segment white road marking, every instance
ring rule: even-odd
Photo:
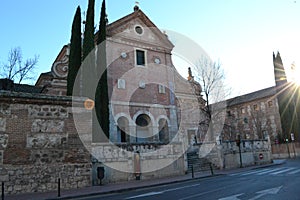
[[[148,193],[147,193],[139,195],[126,198],[127,199],[132,199],[145,197],[152,196],[164,193],[162,192],[150,192]]]
[[[191,187],[199,186],[201,184],[193,184],[195,185],[191,185],[180,187],[175,188],[159,191],[161,192],[151,192],[139,195],[126,198],[127,199],[131,199],[144,197],[157,195],[162,194],[166,192],[175,191],[175,190],[179,190]]]
[[[202,184],[193,184],[195,185],[190,185],[176,188],[164,190],[161,192],[168,192],[178,190],[187,188],[192,187],[198,186]]]
[[[274,195],[278,193],[282,187],[283,186],[279,186],[279,187],[268,189],[257,192],[255,193],[258,194],[258,195],[248,200],[254,200],[259,199],[264,196],[269,195]]]
[[[255,193],[257,195],[252,198],[248,200],[255,200],[259,199],[264,196],[269,195],[274,195],[278,193],[283,186],[279,186],[279,187],[272,188],[260,191]],[[237,197],[244,195],[244,193],[240,193],[242,194],[238,194],[222,198],[218,199],[219,200],[241,200]]]
[[[257,173],[257,175],[261,175],[266,174],[272,172],[273,172],[284,169],[284,167],[280,167],[282,168],[271,169],[268,171]]]
[[[248,175],[262,172],[270,170],[271,169],[266,169],[262,170],[257,170],[250,172],[241,174],[241,176],[245,176]]]
[[[238,176],[255,175],[263,175],[268,174],[275,175],[290,171],[295,169],[295,167],[279,167],[281,168],[271,169],[257,170],[249,172],[244,173],[242,172],[228,175],[231,176],[236,176],[240,175]],[[290,175],[295,174],[300,172],[300,169],[298,169],[296,170],[288,173],[286,173]]]
[[[290,175],[295,174],[300,172],[300,169],[296,170],[293,171],[288,173]]]
[[[229,187],[237,185],[236,184],[235,182],[234,184],[228,185],[224,187],[208,191],[200,193],[195,194],[193,195],[187,196],[183,198],[177,200],[185,200],[190,199],[201,196],[211,193],[224,190]]]
[[[272,173],[270,174],[275,175],[280,174],[285,172],[290,171],[296,168],[292,167],[287,169],[286,169]]]
[[[238,200],[240,199],[236,197],[241,196],[245,194],[243,193],[240,194],[234,195],[219,199],[217,200]]]

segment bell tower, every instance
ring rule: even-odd
[[[273,59],[274,71],[275,81],[276,87],[281,87],[286,84],[287,84],[287,79],[285,71],[280,54],[278,51],[276,57],[273,51]]]

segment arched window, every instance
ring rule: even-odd
[[[150,117],[146,114],[140,114],[136,119],[136,123],[137,127],[136,132],[136,142],[147,142],[151,141],[152,137],[152,125]]]
[[[127,133],[129,130],[129,123],[127,118],[125,117],[121,117],[117,120],[118,128],[117,126],[118,140],[120,142],[129,142],[129,135]]]

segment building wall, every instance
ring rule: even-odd
[[[227,114],[223,132],[223,140],[232,140],[236,139],[236,135],[241,134],[242,139],[266,139],[267,134],[270,138],[272,143],[274,143],[277,136],[281,131],[281,125],[279,112],[278,107],[277,98],[274,98],[274,96],[269,96],[257,99],[240,104],[236,104],[231,106],[229,105],[227,109]]]
[[[36,95],[24,93],[14,93],[1,91],[0,116],[0,154],[0,178],[5,184],[5,193],[43,192],[42,191],[56,190],[58,178],[61,177],[62,183],[61,185],[62,189],[78,188],[91,185],[91,171],[90,154],[84,147],[76,131],[71,110],[71,98],[41,95]]]

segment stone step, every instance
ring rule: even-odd
[[[188,171],[186,172],[191,173],[192,173],[192,169],[194,172],[207,171],[213,169],[213,170],[218,168],[217,166],[213,164],[209,158],[210,157],[199,158],[198,152],[189,152],[191,153],[187,153]]]

